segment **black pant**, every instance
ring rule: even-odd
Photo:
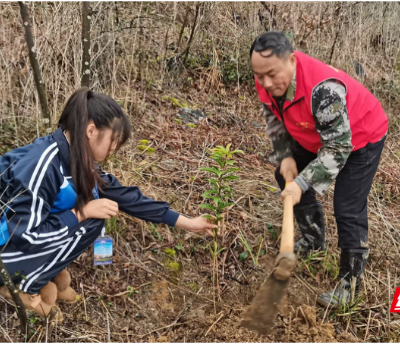
[[[338,246],[343,249],[350,249],[366,247],[368,242],[368,231],[367,200],[372,184],[373,180],[379,164],[381,154],[384,146],[385,138],[376,143],[369,143],[364,147],[351,153],[345,165],[336,178],[336,184],[334,194],[334,214],[336,219],[339,239]],[[317,154],[307,151],[297,143],[293,158],[296,162],[299,173],[313,160],[317,157]],[[295,208],[307,205],[316,204],[316,193],[313,188],[309,188],[302,196],[300,203]],[[286,185],[284,179],[280,173],[280,165],[275,172],[275,177],[282,191]]]

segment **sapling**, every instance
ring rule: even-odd
[[[213,215],[202,215],[219,225],[223,219],[223,213],[225,209],[234,204],[228,200],[233,198],[233,192],[229,185],[231,181],[240,179],[232,173],[238,171],[239,171],[239,168],[231,167],[235,164],[234,155],[237,154],[244,154],[244,152],[240,150],[230,150],[231,144],[228,144],[226,147],[220,146],[211,149],[211,157],[215,162],[217,166],[209,167],[200,167],[200,170],[208,172],[212,174],[211,178],[207,179],[211,188],[203,193],[202,197],[209,200],[209,203],[200,204],[200,207],[211,211]],[[217,256],[226,248],[218,248],[217,235],[219,229],[217,228],[213,230],[214,234],[214,239],[210,246],[210,252],[214,262],[214,269],[217,265]],[[217,284],[219,287],[218,280],[218,273],[217,276]]]
[[[235,154],[244,154],[244,151],[238,150],[230,151],[231,144],[228,144],[225,148],[221,146],[211,149],[211,157],[219,166],[207,167],[200,167],[200,170],[209,172],[215,175],[211,178],[207,179],[210,184],[211,188],[203,193],[202,197],[211,200],[211,203],[204,204],[200,204],[200,208],[211,210],[214,216],[208,215],[202,215],[218,224],[223,218],[220,214],[227,208],[235,203],[229,203],[228,199],[233,197],[233,192],[228,184],[230,181],[240,179],[232,173],[241,169],[232,167],[236,163],[233,156]],[[217,235],[217,229],[214,229],[215,239]]]

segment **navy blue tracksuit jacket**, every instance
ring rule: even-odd
[[[76,217],[71,211],[75,206],[76,195],[69,171],[69,145],[61,129],[59,129],[51,135],[37,139],[34,143],[14,150],[0,157],[0,188],[2,219],[7,228],[10,238],[1,256],[10,274],[16,282],[20,282],[20,289],[31,294],[35,294],[91,245],[100,234],[105,220],[89,219],[79,223]],[[101,172],[101,176],[107,183],[99,193],[99,198],[107,198],[118,203],[120,210],[135,217],[155,223],[165,223],[173,227],[178,219],[179,214],[169,209],[169,204],[143,196],[138,187],[123,187],[114,176]]]

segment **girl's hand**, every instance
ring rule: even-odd
[[[101,199],[93,200],[89,202],[83,207],[82,212],[77,212],[75,209],[71,210],[77,217],[79,222],[81,222],[87,219],[109,219],[117,215],[119,210],[117,203],[108,199]]]
[[[193,219],[180,215],[175,225],[178,227],[181,227],[191,232],[196,233],[201,233],[205,232],[207,234],[211,236],[215,236],[212,230],[213,229],[217,228],[218,226],[213,223],[208,219],[200,216],[201,217],[193,218]]]

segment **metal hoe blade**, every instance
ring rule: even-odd
[[[276,279],[273,272],[260,288],[246,312],[241,322],[241,326],[265,335],[269,333],[270,328],[273,326],[274,320],[278,312],[278,305],[285,294],[285,290],[289,282],[289,279],[284,281]]]

